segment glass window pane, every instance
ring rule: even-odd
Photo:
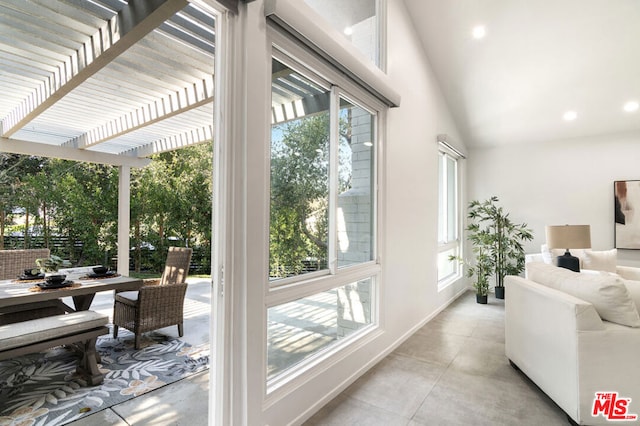
[[[445,193],[444,186],[446,182],[444,175],[445,166],[444,162],[445,156],[440,152],[438,162],[438,242],[442,243],[446,241],[446,234],[445,230],[447,225],[447,220],[445,204]]]
[[[374,133],[375,116],[364,109],[342,98],[340,98],[340,125],[339,150],[337,230],[338,242],[338,267],[366,262],[372,260],[374,255],[373,244],[373,192],[372,188],[374,172],[374,152],[375,148]]]
[[[269,379],[301,362],[343,338],[372,323],[371,315],[372,277],[363,280],[277,306],[268,309],[267,352],[267,374]]]
[[[459,263],[456,261],[450,261],[449,258],[450,255],[456,256],[458,251],[457,247],[449,250],[443,251],[438,253],[438,281],[441,281],[446,278],[457,274],[459,269]]]
[[[315,84],[280,62],[273,59],[272,89],[271,169],[270,243],[269,252],[270,280],[289,277],[327,268],[328,244],[329,153],[329,91]]]
[[[326,20],[332,27],[336,29],[358,49],[362,53],[375,64],[380,66],[380,56],[379,52],[380,48],[379,22],[377,8],[377,0],[361,0],[355,1],[333,0],[305,0],[305,2]]]
[[[454,241],[457,237],[457,223],[456,219],[457,211],[457,190],[456,167],[456,160],[448,156],[447,157],[447,219],[448,226],[447,233],[447,242]]]

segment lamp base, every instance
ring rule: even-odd
[[[580,272],[579,258],[575,257],[570,254],[569,249],[561,256],[557,256],[557,266],[565,268],[571,270],[575,272]]]

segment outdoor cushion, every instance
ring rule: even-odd
[[[136,303],[138,299],[139,293],[138,291],[123,291],[125,292],[120,292],[116,293],[116,296],[117,300],[126,303],[134,304]]]
[[[72,313],[14,323],[0,326],[0,348],[5,350],[53,339],[64,336],[78,333],[82,331],[97,328],[108,324],[108,316],[92,311],[79,311]]]

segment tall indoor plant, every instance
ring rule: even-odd
[[[496,298],[504,299],[504,276],[509,275],[519,275],[525,268],[525,255],[523,243],[533,239],[532,231],[528,229],[526,224],[517,224],[512,222],[508,214],[498,204],[499,198],[494,196],[483,202],[474,200],[469,203],[467,216],[471,222],[467,227],[468,237],[474,247],[474,253],[478,250],[477,246],[481,245],[491,259],[491,266],[495,279],[495,288]]]
[[[476,291],[476,302],[482,304],[486,304],[489,290],[489,279],[493,273],[494,269],[494,260],[490,249],[491,245],[492,236],[488,229],[480,228],[478,224],[472,223],[467,228],[469,240],[472,244],[473,257],[466,259],[462,257],[453,255],[449,256],[449,261],[456,261],[466,266],[467,277],[472,278],[475,276],[475,280],[472,285]]]

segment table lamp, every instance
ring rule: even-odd
[[[547,244],[550,249],[557,248],[565,248],[565,254],[557,257],[557,266],[572,270],[576,272],[580,272],[579,261],[577,257],[571,255],[569,249],[583,249],[591,247],[590,234],[590,225],[563,225],[559,226],[546,226],[546,236]]]

